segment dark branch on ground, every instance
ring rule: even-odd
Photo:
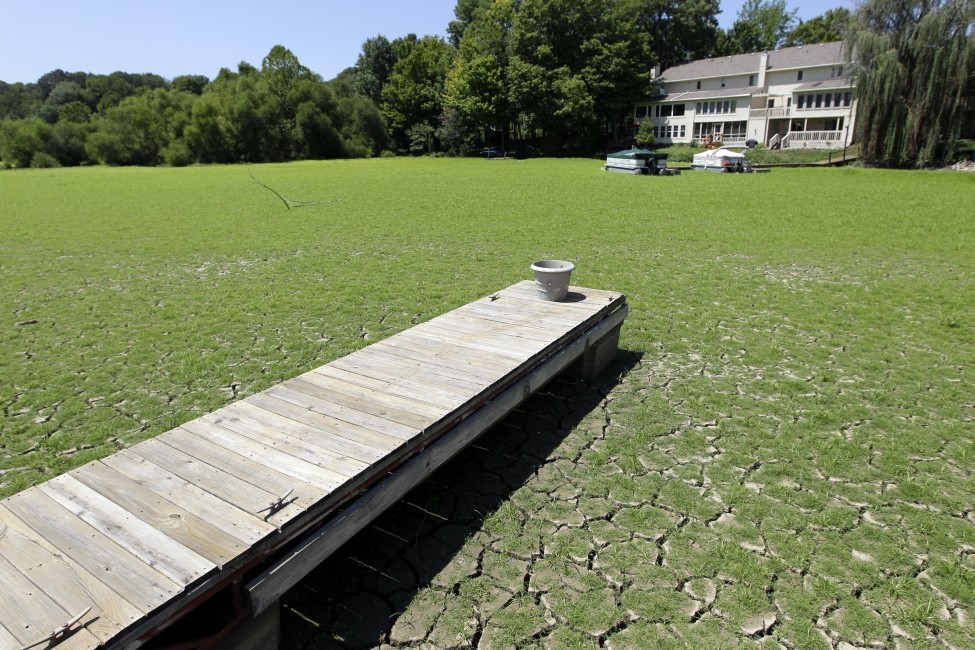
[[[334,200],[328,201],[306,202],[308,201],[294,201],[282,195],[274,189],[259,180],[251,173],[250,175],[254,182],[273,193],[276,196],[284,203],[287,209],[309,206],[310,205],[318,205],[335,202]]]

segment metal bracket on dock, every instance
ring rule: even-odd
[[[294,488],[290,488],[285,494],[273,501],[266,507],[256,511],[257,515],[268,510],[268,515],[264,518],[267,519],[279,510],[294,502],[296,499],[287,500],[294,490]]]

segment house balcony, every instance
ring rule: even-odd
[[[850,113],[851,108],[849,105],[843,106],[834,105],[829,107],[823,107],[815,108],[806,107],[800,108],[794,107],[794,111],[793,115],[796,117],[823,117],[825,113],[829,116],[842,116]]]
[[[790,117],[792,108],[788,107],[774,107],[770,108],[750,109],[749,118],[765,119],[766,117],[770,119],[785,118]]]
[[[842,147],[844,139],[844,132],[839,130],[831,130],[829,131],[793,131],[785,135],[782,139],[782,148],[821,148],[825,149]]]
[[[748,138],[744,135],[723,135],[721,139],[722,145],[729,146],[743,146]]]

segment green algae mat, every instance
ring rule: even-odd
[[[529,276],[531,261],[550,258],[574,261],[573,284],[625,292],[630,307],[617,364],[594,384],[562,382],[507,420],[453,470],[418,491],[397,532],[347,555],[354,594],[309,582],[285,600],[285,647],[387,644],[400,647],[969,647],[975,637],[975,282],[975,174],[844,169],[798,169],[751,175],[684,174],[649,178],[599,172],[600,161],[387,159],[180,169],[81,169],[0,171],[0,497],[146,438]]]

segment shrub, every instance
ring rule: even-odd
[[[653,132],[653,128],[650,119],[644,119],[641,123],[634,140],[636,145],[643,148],[648,148],[652,146],[655,140]]]
[[[174,141],[164,148],[162,155],[164,163],[169,166],[176,167],[183,167],[192,164],[194,161],[193,155],[189,147],[183,139],[179,139]]]
[[[35,153],[31,160],[30,165],[31,168],[55,168],[61,166],[58,160],[52,155],[42,151],[40,151]]]

